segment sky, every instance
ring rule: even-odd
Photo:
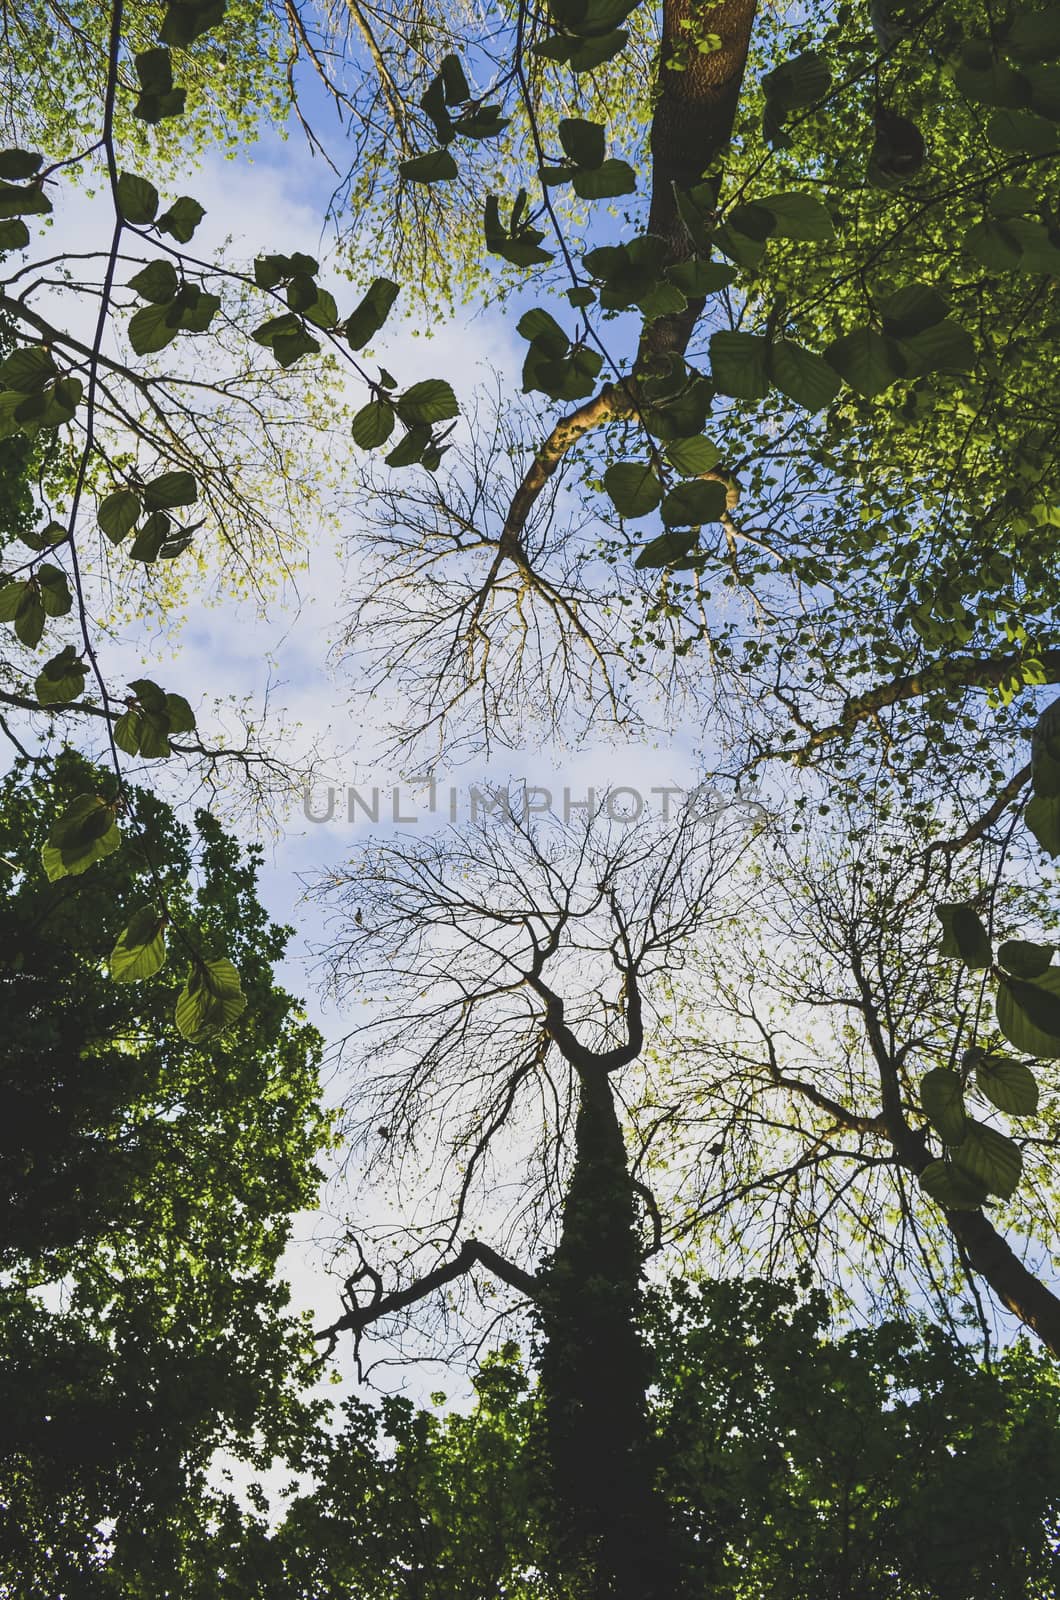
[[[543,746],[536,734],[493,761],[448,762],[435,768],[435,811],[423,790],[402,780],[402,763],[384,753],[385,721],[352,697],[351,666],[334,660],[357,574],[344,553],[346,538],[358,532],[356,513],[348,513],[340,530],[324,526],[306,530],[304,570],[265,607],[192,591],[179,633],[150,619],[127,618],[105,647],[104,669],[114,684],[145,674],[189,696],[207,730],[215,691],[259,710],[268,702],[273,725],[288,724],[291,754],[320,746],[330,752],[325,774],[308,794],[297,792],[266,837],[260,896],[273,918],[296,929],[279,976],[288,988],[305,999],[307,1011],[329,1042],[347,1031],[349,1019],[321,988],[315,950],[326,936],[319,909],[303,900],[304,879],[343,860],[371,835],[424,830],[474,820],[492,786],[533,785],[537,805],[551,803],[559,815],[579,815],[579,803],[620,786],[628,790],[624,803],[659,809],[667,802],[661,791],[692,787],[697,778],[692,736],[623,744],[591,737],[576,747]],[[320,228],[334,178],[294,127],[288,142],[271,135],[236,162],[207,156],[199,169],[181,175],[178,192],[191,192],[207,209],[193,246],[200,258],[222,250],[232,260],[267,252],[314,251],[325,265],[320,280],[327,285],[328,242]],[[511,310],[482,309],[436,324],[426,340],[415,316],[402,320],[400,302],[376,343],[379,357],[403,384],[430,373],[450,376],[465,402],[476,384],[490,387],[499,373],[508,393],[518,390],[525,345],[516,335]],[[327,1322],[337,1313],[336,1283],[324,1276],[318,1238],[330,1234],[332,1201],[347,1200],[340,1177],[325,1186],[323,1212],[296,1218],[295,1240],[284,1261],[296,1306]],[[107,249],[110,209],[85,193],[63,187],[47,237],[49,251]],[[61,312],[72,331],[90,337],[94,306],[64,293]],[[421,1399],[438,1387],[437,1370],[387,1376]],[[144,774],[178,801],[188,794],[180,779],[153,764]],[[328,1073],[328,1102],[342,1100],[342,1072]],[[237,831],[252,836],[253,819],[236,818]],[[348,1377],[349,1352],[339,1349],[339,1369]],[[378,791],[378,822],[365,814]],[[328,808],[329,788],[335,792],[334,815],[321,821]]]
[[[650,790],[694,786],[697,770],[696,736],[679,728],[671,737],[617,744],[604,737],[570,747],[542,745],[536,735],[489,763],[478,760],[436,768],[437,808],[432,814],[423,791],[403,780],[403,763],[385,755],[385,719],[351,696],[350,666],[337,663],[334,650],[343,633],[357,567],[345,558],[345,540],[361,531],[353,509],[338,532],[324,525],[306,530],[306,569],[261,612],[248,602],[192,598],[182,630],[175,637],[130,619],[107,649],[108,672],[129,678],[145,672],[206,708],[215,690],[281,716],[291,724],[291,753],[321,745],[330,752],[325,772],[308,797],[296,791],[277,828],[266,836],[261,896],[273,918],[297,929],[279,978],[306,1001],[307,1011],[329,1042],[346,1033],[349,1019],[321,988],[317,948],[327,936],[319,910],[303,899],[304,879],[343,860],[368,837],[445,826],[454,795],[457,821],[471,820],[473,790],[524,782],[548,791],[557,808],[622,785],[655,802]],[[287,143],[272,135],[236,162],[210,158],[180,181],[207,209],[194,244],[200,256],[224,248],[232,258],[267,252],[314,251],[326,265],[327,245],[320,224],[333,188],[333,176],[295,127]],[[525,344],[515,333],[511,308],[460,312],[425,335],[415,316],[403,321],[400,302],[377,343],[379,356],[403,384],[434,374],[450,377],[465,403],[477,381],[488,387],[499,372],[507,393],[517,392]],[[336,1283],[325,1276],[319,1239],[327,1236],[344,1180],[336,1175],[325,1189],[322,1212],[296,1218],[295,1240],[284,1262],[296,1304],[326,1323],[337,1314]],[[51,233],[56,244],[86,249],[106,243],[107,209],[66,190]],[[390,1370],[385,1381],[402,1385],[419,1400],[439,1386],[436,1369]],[[379,819],[371,823],[349,790],[368,802],[379,791]],[[344,1081],[340,1071],[327,1079],[328,1101],[340,1100]],[[350,1350],[339,1347],[338,1370],[350,1379]],[[334,814],[322,821],[329,807],[329,789],[334,791]]]

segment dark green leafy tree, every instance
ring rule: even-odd
[[[931,1600],[1047,1600],[1059,1579],[1054,1531],[1060,1503],[1060,1398],[1053,1366],[1016,1345],[992,1369],[979,1366],[963,1344],[931,1326],[894,1322],[842,1334],[831,1331],[822,1294],[801,1295],[793,1286],[751,1279],[677,1284],[648,1293],[645,1308],[646,1355],[653,1379],[646,1411],[691,1593],[726,1600],[758,1600],[758,1596]],[[379,1410],[351,1401],[340,1432],[319,1442],[317,1486],[295,1499],[277,1527],[241,1513],[233,1502],[204,1504],[200,1535],[189,1540],[185,1592],[199,1600],[223,1582],[229,1595],[297,1600],[564,1600],[571,1588],[548,1576],[549,1541],[535,1501],[533,1461],[542,1400],[512,1345],[481,1366],[472,1411],[441,1416],[394,1397]]]
[[[0,1187],[4,1220],[0,1235],[3,1436],[0,1447],[0,1586],[20,1595],[167,1593],[201,1485],[217,1450],[265,1466],[274,1454],[294,1459],[313,1413],[300,1394],[310,1370],[305,1326],[287,1308],[287,1288],[275,1273],[294,1212],[312,1204],[327,1127],[317,1106],[319,1038],[272,976],[288,934],[270,923],[255,896],[256,862],[201,811],[192,830],[179,824],[169,806],[145,792],[133,792],[136,835],[80,884],[47,880],[38,854],[53,799],[114,781],[69,751],[49,770],[19,766],[0,789],[0,869],[4,876],[0,969],[5,1023],[0,1055]],[[112,910],[132,917],[162,893],[205,947],[229,949],[240,964],[249,1004],[238,1024],[217,1041],[196,1045],[182,1039],[166,1021],[184,977],[174,960],[151,982],[114,966]]]

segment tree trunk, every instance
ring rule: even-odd
[[[655,1488],[653,1450],[645,1397],[649,1367],[639,1334],[640,1258],[634,1198],[624,1144],[606,1071],[582,1071],[574,1169],[564,1203],[560,1243],[539,1276],[538,1320],[542,1346],[539,1367],[543,1414],[540,1464],[556,1576],[563,1594],[580,1600],[676,1600],[681,1591],[665,1504]]]
[[[691,254],[691,245],[678,213],[674,190],[694,187],[718,160],[729,141],[740,96],[757,0],[725,0],[709,9],[688,0],[665,0],[659,67],[659,93],[651,129],[652,192],[647,231],[668,241],[672,261],[680,260]],[[683,354],[705,302],[693,299],[683,313],[657,319],[647,327],[642,344],[641,360],[670,353]],[[694,44],[697,31],[718,36],[721,48],[703,55]],[[667,64],[674,61],[684,64],[680,70]]]

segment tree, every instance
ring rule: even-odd
[[[484,826],[453,842],[385,845],[321,888],[330,902],[345,906],[345,929],[331,956],[338,985],[386,983],[393,1007],[367,1029],[360,1053],[368,1078],[356,1095],[359,1143],[383,1148],[377,1164],[401,1174],[426,1144],[434,1150],[435,1181],[405,1261],[440,1254],[440,1262],[391,1291],[360,1249],[360,1267],[347,1277],[347,1311],[320,1336],[329,1340],[399,1314],[481,1265],[531,1302],[537,1331],[541,1397],[540,1465],[553,1581],[573,1596],[670,1595],[685,1592],[668,1509],[655,1488],[656,1468],[646,1409],[648,1371],[640,1333],[640,1281],[644,1260],[659,1248],[661,1223],[653,1195],[630,1168],[617,1100],[636,1099],[647,1026],[688,943],[730,915],[739,892],[725,884],[749,844],[747,816],[685,813],[667,838],[627,827],[608,798],[600,812],[572,830],[542,828],[512,810],[496,829]],[[506,1216],[492,1220],[505,1249],[536,1256],[547,1228],[556,1243],[533,1271],[472,1235],[453,1253],[505,1149],[528,1117],[529,1183],[516,1185]],[[651,1223],[648,1241],[639,1238],[642,1207]]]
[[[185,508],[202,504],[208,535],[255,575],[274,531],[261,503],[245,492],[238,428],[286,470],[258,384],[282,400],[339,354],[363,386],[349,427],[358,449],[384,449],[387,470],[429,474],[387,497],[382,585],[359,608],[420,693],[405,735],[505,739],[529,699],[557,719],[585,699],[620,723],[647,716],[637,674],[686,694],[717,767],[741,785],[785,759],[804,770],[787,816],[871,790],[879,812],[929,843],[937,799],[973,818],[951,855],[983,839],[1032,784],[1027,820],[1045,850],[1060,853],[1055,710],[1037,723],[1029,764],[1020,746],[1041,684],[1059,680],[1053,492],[1058,431],[1047,366],[1056,270],[1057,26],[1044,7],[876,6],[871,21],[845,0],[808,18],[758,10],[752,0],[667,0],[658,15],[624,0],[566,0],[473,16],[421,7],[396,19],[358,4],[350,108],[366,110],[350,190],[409,217],[393,259],[420,265],[428,298],[452,281],[479,284],[490,254],[553,297],[523,311],[524,391],[562,409],[470,449],[471,485],[445,463],[462,398],[445,378],[404,382],[364,364],[402,286],[379,276],[342,312],[312,255],[262,253],[253,265],[204,262],[186,249],[202,208],[118,153],[152,146],[136,132],[180,118],[191,73],[208,73],[225,5],[169,0],[163,16],[109,6],[88,161],[101,158],[111,242],[95,259],[96,333],[88,344],[42,306],[38,268],[14,265],[0,300],[17,345],[2,367],[4,429],[61,439],[47,519],[0,590],[0,614],[15,630],[8,707],[104,724],[118,788],[77,796],[44,844],[56,882],[110,857],[129,801],[121,756],[159,760],[196,727],[189,700],[146,679],[120,689],[109,680],[85,586],[99,531],[134,563],[162,571],[199,533]],[[415,930],[411,954],[387,953],[375,972],[431,984],[431,998],[401,1024],[439,1030],[418,1052],[400,1030],[379,1140],[409,1149],[429,1108],[458,1119],[451,1152],[465,1159],[450,1208],[426,1219],[440,1264],[388,1291],[365,1260],[349,1281],[375,1287],[334,1325],[358,1330],[483,1263],[534,1302],[540,1336],[550,1562],[572,1583],[602,1593],[680,1584],[678,1553],[650,1571],[633,1533],[673,1523],[652,1463],[634,1226],[637,1189],[611,1082],[643,1048],[643,991],[702,918],[702,876],[675,883],[668,854],[622,860],[667,907],[663,934],[597,888],[576,917],[527,835],[529,887],[484,845],[462,868],[506,886],[501,910],[415,858],[388,858],[365,934]],[[874,1147],[856,1162],[917,1173],[971,1262],[970,1232],[994,1245],[981,1201],[1009,1191],[1015,1141],[967,1122],[968,1083],[1026,1084],[1026,1063],[945,1065],[939,1023],[919,1102],[901,1076],[912,1038],[874,1050],[881,1105],[777,1083]],[[550,1260],[532,1272],[474,1238],[456,1246],[472,1191],[535,1086],[547,1095],[536,1215],[557,1218]],[[1004,956],[968,898],[945,905],[946,954],[996,983],[999,1028],[1023,1055],[1060,1051],[1051,945]],[[63,167],[22,147],[0,156],[2,248],[21,253]],[[244,996],[226,958],[194,952],[176,1020],[193,1037],[237,1020]],[[616,987],[585,1044],[554,962],[600,959]],[[149,961],[168,903],[123,934],[123,959]],[[107,343],[127,268],[133,360]],[[210,343],[206,377],[188,373],[179,353],[221,330],[231,370]],[[570,931],[611,915],[610,936],[565,949]],[[467,935],[455,993],[452,948],[427,940],[438,919],[446,937]],[[253,53],[272,13],[252,7],[241,48]],[[617,238],[594,207],[616,199],[626,214]],[[870,1034],[881,1005],[867,979],[859,1012]],[[843,957],[878,942],[879,923],[863,923]],[[878,990],[907,979],[899,965],[871,973]],[[243,419],[218,447],[218,406]],[[586,1359],[585,1330],[598,1330],[607,1361]],[[79,630],[69,641],[50,620],[70,614]],[[315,51],[293,8],[297,48]],[[152,40],[125,24],[158,21]]]
[[[700,1239],[719,1263],[771,1272],[808,1264],[841,1295],[872,1295],[889,1311],[927,1302],[943,1322],[981,1286],[1056,1352],[1060,1349],[1060,1307],[1050,1277],[1057,1253],[1055,1189],[1056,1109],[1051,1061],[1028,1062],[1013,1055],[1051,1057],[1056,1041],[1031,1039],[1004,1004],[1012,982],[1023,1003],[1021,956],[1037,960],[1041,978],[1051,957],[1033,941],[1053,917],[1050,895],[1025,877],[1029,852],[1015,839],[981,841],[976,863],[951,876],[942,853],[882,823],[871,807],[823,819],[794,839],[777,830],[755,860],[760,891],[755,909],[722,939],[695,948],[675,986],[677,1051],[664,1039],[654,1051],[659,1072],[653,1116],[644,1120],[639,1157],[648,1173],[656,1168],[672,1241]],[[955,915],[977,931],[978,950],[949,944]]]
[[[254,895],[259,853],[245,853],[203,812],[193,832],[178,823],[170,807],[145,791],[133,793],[139,838],[98,865],[83,886],[47,881],[38,857],[51,800],[109,780],[71,751],[45,772],[25,763],[6,776],[0,797],[3,916],[0,1172],[4,1219],[0,1236],[3,1439],[0,1443],[0,1582],[27,1596],[129,1592],[176,1570],[197,1493],[218,1449],[261,1466],[277,1453],[295,1461],[315,1411],[301,1393],[311,1369],[305,1324],[287,1309],[288,1289],[275,1272],[295,1212],[312,1203],[328,1127],[317,1106],[320,1041],[271,974],[288,934],[270,923]],[[234,950],[251,1002],[239,1026],[216,1042],[192,1046],[170,1030],[166,1016],[183,979],[167,971],[149,983],[127,968],[114,982],[110,908],[128,913],[162,889],[202,940]]]
[[[760,1596],[899,1596],[903,1600],[1042,1600],[1055,1588],[1057,1559],[1051,1532],[1060,1496],[1056,1369],[1017,1345],[992,1369],[976,1364],[965,1346],[930,1325],[891,1321],[845,1333],[830,1328],[823,1296],[788,1284],[749,1280],[679,1282],[649,1292],[645,1310],[652,1375],[650,1418],[667,1497],[677,1511],[692,1592],[737,1600]],[[548,1546],[535,1506],[531,1470],[540,1396],[512,1345],[481,1364],[471,1411],[441,1415],[392,1396],[378,1409],[348,1401],[343,1430],[319,1441],[317,1486],[297,1496],[275,1528],[230,1506],[206,1506],[185,1593],[213,1593],[220,1574],[231,1595],[323,1600],[493,1600],[555,1600],[566,1591],[547,1578]]]
[[[578,616],[626,609],[628,664],[666,672],[666,657],[685,658],[689,683],[723,727],[727,700],[766,711],[741,730],[753,753],[821,760],[889,733],[890,760],[904,775],[944,758],[951,789],[963,745],[994,787],[1013,776],[996,755],[998,738],[1027,703],[1020,690],[1054,672],[1048,485],[1054,472],[1055,418],[1041,397],[1048,275],[1058,263],[1046,232],[1052,199],[1040,185],[1045,153],[1055,148],[1050,58],[1058,47],[1049,18],[1033,9],[999,19],[934,5],[871,40],[856,7],[840,6],[791,27],[750,5],[724,4],[703,15],[678,5],[663,8],[655,111],[622,85],[624,33],[603,31],[615,18],[553,10],[545,37],[528,16],[514,46],[518,62],[568,60],[576,77],[523,75],[520,112],[531,123],[566,108],[562,159],[538,152],[547,187],[541,225],[554,225],[579,322],[574,339],[540,306],[519,323],[530,345],[523,385],[556,401],[579,400],[537,443],[504,507],[493,507],[494,471],[475,477],[470,519],[465,466],[434,491],[428,533],[409,491],[385,517],[405,548],[410,616],[398,624],[425,652],[404,662],[428,709],[413,730],[466,716],[488,738],[519,717],[541,634],[560,628],[535,698],[569,706],[564,649],[596,684],[590,703],[626,700],[609,676],[606,645]],[[626,171],[652,199],[621,201],[639,236],[580,253],[551,202],[559,183],[593,194],[605,130],[634,157]],[[930,157],[901,171],[888,166],[887,129],[920,138],[908,115],[942,100]],[[510,234],[488,221],[487,244],[503,256],[543,248],[522,206]],[[1007,716],[995,705],[985,727],[967,725],[967,694],[986,689],[1016,702]],[[600,563],[601,486],[616,515],[613,580]],[[556,524],[548,501],[561,476],[584,505]],[[575,114],[584,85],[607,106],[608,130]],[[450,577],[442,605],[418,612],[415,585],[445,583],[447,545]],[[646,542],[630,527],[661,505],[662,531]],[[998,473],[1010,488],[993,497],[986,480]],[[961,320],[992,331],[977,345]],[[865,136],[875,131],[875,154],[865,169]],[[395,573],[384,579],[392,615]],[[634,42],[646,14],[629,17]],[[709,333],[710,371],[700,355]]]

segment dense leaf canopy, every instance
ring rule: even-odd
[[[0,724],[21,760],[2,794],[6,1119],[0,1137],[8,1438],[0,1445],[8,1570],[40,1593],[280,1594],[561,1594],[568,1600],[763,1594],[1042,1595],[1053,1589],[1057,1417],[1053,1382],[1019,1346],[980,1369],[948,1334],[893,1325],[823,1341],[823,1306],[753,1282],[649,1294],[645,1263],[817,1272],[848,1309],[924,1307],[991,1344],[981,1287],[1060,1356],[1055,1164],[1060,1002],[1048,860],[1060,856],[1060,720],[1041,690],[1060,681],[1055,287],[1060,273],[1060,26],[1053,6],[925,0],[773,7],[746,0],[549,0],[541,5],[200,0],[71,4],[6,5],[0,200]],[[325,1128],[315,1103],[318,1041],[271,975],[285,942],[255,900],[256,865],[205,811],[188,831],[139,780],[165,761],[215,788],[234,773],[265,804],[296,781],[279,736],[210,726],[200,685],[123,676],[118,636],[132,618],[173,632],[183,600],[221,585],[257,606],[303,561],[316,517],[355,511],[345,666],[359,719],[376,693],[407,763],[593,734],[689,734],[714,797],[708,809],[625,835],[606,798],[578,831],[511,817],[477,835],[370,850],[321,888],[341,922],[328,959],[341,1004],[357,982],[392,1009],[350,1032],[352,1144],[398,1214],[378,1224],[352,1196],[341,1308],[319,1345],[415,1327],[451,1284],[499,1280],[531,1315],[533,1387],[512,1351],[484,1364],[475,1415],[443,1422],[397,1400],[377,1418],[354,1400],[345,1433],[315,1435],[317,1480],[274,1528],[206,1487],[213,1453],[309,1463],[308,1357],[276,1271],[292,1212],[310,1201]],[[189,156],[236,153],[287,118],[333,170],[329,233],[279,245],[266,215],[252,261],[207,246]],[[403,310],[428,334],[456,300],[510,320],[522,359],[521,396],[387,353]],[[63,748],[57,728],[98,739],[102,766]],[[733,819],[751,789],[757,821]]]

